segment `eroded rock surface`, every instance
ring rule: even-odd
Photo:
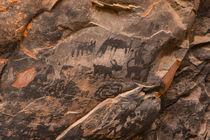
[[[208,0],[187,1],[183,0],[149,0],[145,1],[135,0],[41,0],[34,1],[25,0],[2,0],[0,4],[0,133],[0,139],[78,139],[144,139],[148,140],[163,139],[210,139],[210,120],[209,116],[210,92],[210,16],[210,4]]]

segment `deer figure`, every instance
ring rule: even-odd
[[[108,75],[111,79],[112,77],[112,71],[121,71],[122,70],[122,66],[118,65],[116,60],[112,60],[109,62],[113,65],[110,67],[108,67],[106,66],[93,64],[94,70],[94,75],[95,77],[98,73],[98,75],[104,74],[104,80]]]

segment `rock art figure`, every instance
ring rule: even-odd
[[[142,67],[137,65],[131,66],[129,66],[129,63],[134,60],[136,59],[133,58],[131,59],[127,62],[127,71],[126,78],[131,78],[135,80],[139,80],[141,75],[140,75],[142,68]]]
[[[125,50],[125,54],[130,51],[131,47],[131,44],[129,45],[128,46],[126,42],[122,40],[116,39],[110,37],[105,41],[103,43],[97,52],[97,54],[95,55],[101,56],[105,53],[108,48],[110,47],[111,51],[114,49],[115,53],[117,49],[123,49]]]
[[[116,140],[210,140],[210,53],[210,0],[0,0],[0,140]]]
[[[116,61],[117,60],[112,60],[109,62],[113,65],[110,67],[108,67],[106,66],[93,64],[94,70],[94,75],[95,77],[98,73],[98,75],[104,74],[104,78],[106,78],[108,75],[111,79],[113,75],[112,76],[112,71],[121,71],[122,70],[122,66],[118,65]]]
[[[93,53],[96,43],[96,41],[92,41],[90,42],[74,42],[74,44],[77,44],[73,47],[72,52],[72,57],[74,57],[75,55],[75,51],[77,50],[77,54],[76,55],[78,57],[80,53],[82,57],[84,53],[84,50],[88,56],[89,55],[92,53]]]

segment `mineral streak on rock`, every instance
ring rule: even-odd
[[[27,69],[18,73],[18,74],[15,81],[12,83],[12,86],[18,88],[26,87],[31,81],[33,81],[36,75],[36,71],[35,68],[32,67],[32,68]]]
[[[30,22],[27,26],[23,34],[23,37],[27,37],[28,31],[29,30],[30,30],[32,22]],[[32,20],[33,20],[33,19],[32,18]]]
[[[159,91],[158,95],[161,96],[162,95],[167,91],[171,84],[174,78],[174,76],[177,70],[180,66],[181,65],[181,61],[180,60],[176,60],[175,62],[171,67],[167,73],[163,78],[162,81],[164,85],[164,89],[160,91]]]
[[[159,3],[160,3],[160,1],[156,1],[158,2],[155,2],[148,7],[141,16],[141,17],[145,17],[150,13],[153,8],[153,6],[154,6]]]
[[[118,10],[131,10],[137,8],[138,8],[138,6],[132,5],[131,4],[127,5],[118,3],[108,3],[96,0],[91,0],[92,3],[100,7],[102,7],[106,8],[106,7],[111,9]]]
[[[35,60],[36,58],[37,53],[36,52],[32,52],[25,48],[22,48],[23,52],[30,57],[34,58]]]

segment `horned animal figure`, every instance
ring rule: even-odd
[[[118,65],[116,60],[114,59],[115,60],[111,60],[110,62],[112,65],[112,69],[115,71],[121,71],[122,70],[122,66]],[[114,62],[114,63],[113,64],[113,62]]]
[[[110,67],[108,67],[106,66],[93,64],[94,70],[94,75],[96,76],[97,73],[99,75],[104,74],[104,78],[108,77],[106,76],[108,75],[111,79],[112,77],[112,71],[121,71],[122,70],[122,66],[118,65],[116,60],[112,60],[109,62],[113,65]]]
[[[106,51],[108,48],[108,47],[112,47],[111,48],[112,51],[114,48],[115,53],[117,49],[125,49],[125,54],[129,51],[130,51],[131,46],[131,42],[128,46],[127,44],[128,43],[122,40],[111,38],[110,37],[105,41],[104,41],[102,45],[99,50],[98,50],[96,55],[98,56],[102,56]]]

